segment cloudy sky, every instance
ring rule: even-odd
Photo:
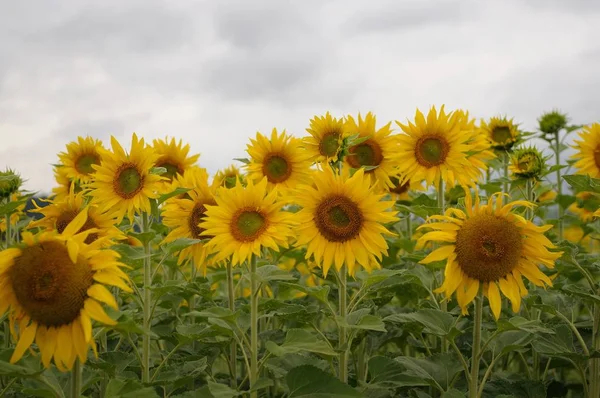
[[[413,117],[415,109],[445,104],[448,109],[465,108],[478,118],[504,114],[512,116],[526,129],[533,129],[541,112],[555,108],[568,112],[574,122],[587,123],[600,120],[600,32],[600,3],[596,0],[514,0],[492,1],[447,0],[402,0],[192,1],[122,0],[86,1],[0,0],[0,167],[9,166],[18,170],[27,181],[26,189],[48,191],[54,185],[51,164],[57,161],[56,154],[79,135],[91,135],[108,143],[110,134],[127,143],[134,131],[148,139],[170,136],[184,139],[200,157],[201,164],[212,172],[231,163],[232,158],[243,157],[246,143],[257,131],[269,132],[274,126],[302,136],[311,116],[329,111],[338,115],[374,111],[380,124]]]

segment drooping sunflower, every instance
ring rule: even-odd
[[[245,177],[235,165],[231,165],[223,170],[218,170],[213,179],[211,186],[215,189],[221,187],[231,188],[235,186],[238,180],[243,184],[245,183]]]
[[[64,176],[70,180],[79,182],[84,184],[90,182],[93,178],[94,169],[92,165],[99,165],[101,160],[101,151],[103,148],[101,141],[88,136],[86,137],[78,137],[76,141],[67,144],[66,148],[66,152],[62,152],[58,154],[60,160],[62,164]]]
[[[72,368],[77,357],[82,363],[86,361],[89,347],[96,348],[92,333],[92,319],[111,326],[117,323],[107,315],[102,307],[103,303],[117,309],[117,302],[105,285],[116,286],[129,292],[128,277],[120,268],[124,265],[118,262],[119,255],[113,250],[99,250],[95,244],[87,245],[84,241],[91,230],[76,234],[86,222],[87,214],[84,210],[66,227],[62,234],[54,232],[45,232],[35,235],[28,232],[23,233],[23,244],[0,252],[0,315],[8,311],[11,329],[18,337],[18,342],[10,360],[13,364],[18,361],[34,341],[39,349],[43,366],[49,367],[52,359],[59,370],[66,371]]]
[[[593,178],[600,178],[600,123],[595,123],[591,125],[584,127],[583,130],[579,135],[579,140],[574,140],[575,144],[572,147],[578,151],[570,157],[577,160],[574,165],[577,169],[577,174],[586,174]]]
[[[117,223],[121,222],[125,215],[132,221],[135,212],[150,212],[150,199],[157,197],[163,177],[150,173],[150,169],[156,164],[157,156],[151,148],[146,146],[143,138],[139,139],[134,132],[132,139],[131,150],[128,155],[115,138],[111,137],[112,152],[106,150],[102,150],[102,160],[100,166],[94,166],[96,170],[95,179],[90,185],[93,203],[99,206],[102,211],[111,211],[115,215]]]
[[[303,208],[297,214],[298,225],[297,230],[297,245],[307,245],[306,259],[313,258],[326,276],[332,264],[339,270],[346,264],[349,275],[353,275],[359,265],[369,270],[378,266],[376,260],[387,254],[388,245],[383,235],[394,235],[382,224],[397,221],[395,214],[391,210],[394,202],[381,200],[386,195],[377,192],[362,168],[357,170],[350,178],[346,171],[340,175],[336,174],[329,167],[313,174],[313,185],[303,185],[299,187],[295,198],[297,204]]]
[[[376,128],[376,116],[370,112],[363,118],[359,113],[357,122],[351,115],[347,116],[346,127],[348,135],[358,134],[360,138],[366,140],[350,147],[349,152],[345,157],[346,163],[351,167],[356,169],[367,166],[365,173],[370,179],[372,184],[384,188],[393,187],[392,177],[397,177],[399,171],[397,167],[400,161],[400,157],[398,153],[398,145],[397,136],[391,134],[391,122],[387,124],[379,129]]]
[[[181,182],[182,186],[193,188],[185,194],[186,198],[172,198],[166,201],[163,211],[163,224],[173,229],[162,242],[166,243],[171,242],[179,238],[206,239],[208,236],[202,236],[203,229],[198,225],[204,220],[207,205],[216,205],[213,193],[208,185],[208,175],[204,169],[196,168],[191,168],[184,175],[185,181]],[[187,247],[179,252],[178,263],[180,265],[190,258],[196,267],[206,273],[206,261],[208,250],[205,242],[199,242]]]
[[[87,236],[85,243],[90,244],[98,240],[102,242],[101,246],[109,246],[113,243],[112,240],[125,239],[125,235],[114,225],[115,219],[111,214],[101,212],[97,206],[87,204],[82,191],[75,194],[73,188],[68,196],[59,200],[47,200],[48,204],[40,208],[34,200],[35,209],[29,211],[41,214],[43,217],[28,224],[28,229],[40,227],[47,231],[51,231],[55,230],[61,234],[65,229],[80,212],[87,211],[87,219],[79,231],[75,231],[78,233],[91,229],[97,230]]]
[[[580,192],[576,194],[576,201],[569,206],[568,210],[576,215],[582,222],[587,223],[591,222],[597,214],[594,214],[600,206],[600,199],[592,193],[588,192]]]
[[[439,242],[443,245],[429,254],[421,263],[426,264],[436,261],[446,260],[445,277],[442,286],[435,291],[444,294],[448,299],[455,291],[457,300],[464,314],[481,288],[488,299],[493,314],[498,320],[501,310],[501,291],[511,302],[513,311],[517,312],[520,308],[521,298],[528,293],[522,279],[523,276],[537,286],[552,285],[551,280],[539,268],[540,264],[553,269],[555,261],[562,253],[548,251],[556,247],[544,235],[553,225],[537,226],[512,210],[518,206],[533,208],[533,203],[525,201],[514,201],[503,205],[502,193],[492,195],[487,204],[481,204],[477,194],[474,202],[468,189],[465,198],[465,211],[454,208],[448,209],[444,215],[431,216],[427,221],[434,221],[418,227],[432,229],[417,240],[417,249],[429,242]]]
[[[240,264],[251,259],[252,255],[260,256],[260,251],[264,247],[278,251],[280,247],[288,248],[288,238],[293,236],[292,227],[294,223],[292,213],[281,211],[284,204],[279,195],[277,189],[267,190],[268,182],[266,176],[255,185],[250,178],[246,187],[239,184],[229,189],[221,187],[215,196],[216,206],[205,205],[206,209],[204,221],[198,226],[205,231],[200,235],[212,238],[208,243],[209,249],[215,252],[214,261],[218,262],[231,257],[231,265]]]
[[[338,155],[342,145],[343,139],[349,135],[346,124],[342,118],[339,119],[332,117],[328,111],[325,116],[316,116],[310,120],[310,127],[305,130],[311,135],[303,139],[305,148],[310,155],[310,161],[319,163],[338,160]]]
[[[480,167],[469,160],[469,156],[477,148],[469,142],[472,142],[472,133],[468,123],[464,123],[464,116],[462,112],[446,114],[442,105],[439,114],[434,107],[430,110],[426,120],[423,114],[417,108],[414,123],[409,121],[407,126],[398,122],[397,123],[405,133],[398,136],[399,144],[398,154],[402,160],[398,166],[404,180],[426,181],[428,186],[433,184],[438,185],[442,179],[448,186],[453,187],[458,183],[462,186],[473,186],[481,178],[482,174]]]
[[[171,140],[153,139],[153,147],[154,151],[158,157],[155,163],[155,167],[162,167],[166,169],[166,172],[161,175],[171,181],[172,181],[177,174],[182,175],[197,162],[200,155],[198,154],[189,156],[190,147],[189,143],[184,146],[181,138],[178,143],[173,137]]]
[[[58,165],[54,167],[54,174],[55,180],[58,185],[51,189],[53,194],[52,197],[55,200],[62,200],[67,197],[71,189],[75,189],[75,192],[80,192],[81,188],[80,184],[71,179],[66,176],[66,173],[62,165]]]
[[[249,180],[253,180],[256,183],[260,181],[265,177],[267,178],[269,190],[277,186],[283,194],[290,189],[294,189],[299,183],[303,183],[309,181],[310,177],[310,163],[307,152],[301,147],[301,140],[286,134],[284,130],[280,135],[274,127],[270,139],[258,132],[255,139],[250,139],[251,143],[247,145],[247,151],[250,157],[250,163],[246,165]]]
[[[520,140],[520,133],[518,129],[518,125],[514,123],[513,119],[508,119],[505,117],[491,117],[488,122],[482,119],[481,121],[480,128],[490,143],[491,147],[497,150],[510,151],[513,146]]]

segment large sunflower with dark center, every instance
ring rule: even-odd
[[[579,135],[578,139],[574,140],[574,148],[577,152],[570,157],[576,161],[574,165],[577,169],[577,174],[582,174],[591,176],[593,178],[600,178],[600,123],[596,123],[584,127],[582,132]]]

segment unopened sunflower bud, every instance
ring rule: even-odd
[[[568,120],[567,115],[555,110],[542,115],[538,120],[539,126],[539,130],[545,135],[556,135],[559,131],[567,126]]]
[[[0,171],[0,199],[5,199],[10,198],[12,194],[16,193],[20,188],[23,182],[19,174],[9,168],[4,171]]]
[[[545,167],[545,160],[540,151],[532,147],[527,148],[518,148],[511,157],[511,165],[510,167],[511,171],[516,178],[533,179],[538,179],[540,178]]]

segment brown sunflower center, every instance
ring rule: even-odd
[[[596,167],[600,170],[600,145],[598,145],[594,151],[594,159]]]
[[[98,165],[100,162],[99,156],[94,153],[89,153],[87,154],[83,154],[77,158],[74,164],[75,169],[80,173],[85,175],[93,173],[95,171],[91,165]]]
[[[510,273],[517,265],[522,252],[522,239],[520,231],[515,224],[502,217],[488,214],[478,214],[464,222],[457,234],[456,243],[457,262],[462,271],[468,276],[482,282],[496,281]]]
[[[264,158],[262,169],[263,173],[267,178],[269,182],[274,183],[280,183],[286,181],[290,177],[292,170],[291,166],[286,158],[283,154],[277,153],[270,153]]]
[[[444,137],[436,136],[423,136],[417,142],[415,148],[415,156],[419,164],[428,168],[434,167],[444,163],[449,151],[449,144]]]
[[[159,160],[156,164],[156,167],[161,167],[167,169],[161,176],[165,177],[172,181],[174,177],[178,174],[183,175],[184,171],[182,167],[174,161],[168,159]]]
[[[393,185],[393,187],[388,190],[392,193],[398,194],[399,195],[408,192],[409,188],[409,184],[410,185],[408,181],[402,184],[401,184],[399,179],[395,177],[391,177],[390,179]]]
[[[253,207],[248,207],[237,210],[233,217],[230,224],[230,230],[233,236],[237,241],[244,242],[253,242],[265,231],[268,226],[268,223],[263,213],[257,210]]]
[[[143,189],[144,178],[139,171],[136,165],[132,163],[124,163],[118,168],[113,181],[113,187],[116,194],[125,199],[130,199]]]
[[[321,155],[328,157],[332,157],[336,155],[338,151],[339,147],[339,141],[340,133],[336,131],[334,132],[328,132],[323,135],[319,144],[319,151]]]
[[[193,239],[201,239],[210,238],[210,236],[204,236],[200,235],[206,230],[198,225],[204,220],[206,209],[203,203],[196,203],[188,219],[188,226],[190,230]],[[213,202],[209,204],[214,204]]]
[[[356,238],[360,232],[363,224],[363,215],[359,207],[353,201],[346,197],[341,195],[334,195],[326,198],[317,207],[314,217],[315,225],[320,232],[329,242],[343,242]]]
[[[40,243],[23,249],[21,255],[14,260],[14,264],[9,271],[10,281],[18,302],[30,318],[42,325],[56,327],[70,323],[78,317],[87,297],[87,290],[93,283],[92,270],[81,256],[75,264],[70,259],[66,248],[61,242],[52,241]]]
[[[381,147],[378,143],[371,139],[368,140],[360,144],[350,147],[347,159],[351,167],[355,168],[359,168],[363,166],[379,166],[383,160],[383,156]]]
[[[491,133],[491,137],[494,142],[500,144],[504,144],[510,141],[512,137],[511,138],[511,133],[509,128],[505,126],[498,126],[494,128],[493,129]]]
[[[75,210],[66,210],[59,215],[56,220],[55,224],[56,230],[60,233],[62,233],[73,219],[80,213]],[[93,220],[92,218],[88,216],[87,220],[78,232],[82,232],[92,228],[98,228],[97,224]],[[99,238],[97,233],[89,234],[85,241],[86,244],[90,244]]]

